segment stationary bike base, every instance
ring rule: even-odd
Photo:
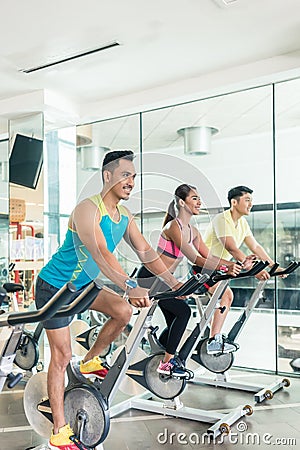
[[[199,343],[197,347],[197,354],[192,356],[192,359],[199,363],[208,370],[214,373],[223,373],[230,369],[234,361],[234,357],[233,353],[220,353],[216,355],[211,355],[207,353],[207,346],[208,338],[202,339]]]

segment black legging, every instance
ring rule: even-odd
[[[191,315],[191,309],[185,300],[173,298],[171,299],[159,300],[158,304],[161,309],[166,321],[167,326],[160,335],[159,341],[165,348],[167,353],[171,354],[175,354],[176,351],[182,336],[186,328]],[[148,271],[146,267],[142,266],[137,273],[138,284],[142,287],[150,289],[150,294],[153,295],[158,292],[163,292],[169,289],[169,287],[150,272]]]

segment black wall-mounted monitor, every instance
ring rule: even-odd
[[[41,171],[43,162],[43,141],[39,139],[19,134],[16,134],[10,157],[9,162],[9,181],[15,184],[35,189],[37,185]]]

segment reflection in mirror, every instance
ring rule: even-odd
[[[176,187],[183,183],[196,186],[201,199],[202,206],[199,215],[195,215],[192,221],[204,238],[210,223],[216,215],[229,207],[227,196],[228,190],[235,186],[244,185],[254,190],[252,213],[246,216],[252,230],[257,239],[273,257],[274,252],[273,203],[273,142],[272,109],[272,87],[268,86],[230,94],[147,112],[142,115],[143,123],[143,180],[144,234],[152,241],[152,245],[156,247],[166,209],[173,198]],[[235,354],[235,361],[238,366],[271,370],[276,370],[275,318],[274,311],[274,291],[272,288],[267,302],[264,306],[260,302],[248,322],[244,332],[240,337],[239,343],[243,349]],[[234,294],[234,303],[226,320],[223,331],[227,333],[245,306],[257,283],[256,279],[245,279],[231,283]],[[190,265],[185,257],[176,270],[179,277],[188,277]],[[268,355],[254,351],[261,345],[261,336],[256,331],[258,327],[265,331],[263,337],[268,349]],[[200,130],[216,130],[202,136]],[[193,136],[186,134],[192,130]]]
[[[300,184],[299,172],[300,162],[299,148],[300,128],[300,79],[289,81],[275,85],[276,138],[276,188],[277,210],[276,218],[277,234],[276,247],[278,260],[282,266],[286,266],[293,260],[300,261],[300,204],[299,200]],[[300,269],[285,278],[278,280],[278,297],[277,301],[278,313],[278,366],[280,371],[289,372],[296,374],[300,372]]]

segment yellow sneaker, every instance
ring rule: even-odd
[[[95,376],[103,380],[107,374],[109,370],[105,367],[104,367],[99,357],[95,356],[93,359],[85,363],[84,364],[82,360],[80,363],[80,371],[85,377],[90,378],[95,377]]]
[[[50,439],[48,445],[50,449],[55,450],[78,450],[78,446],[70,440],[70,437],[75,435],[69,424],[67,424],[59,429],[59,433],[57,434],[53,434],[53,431]],[[84,448],[83,445],[82,448]]]

